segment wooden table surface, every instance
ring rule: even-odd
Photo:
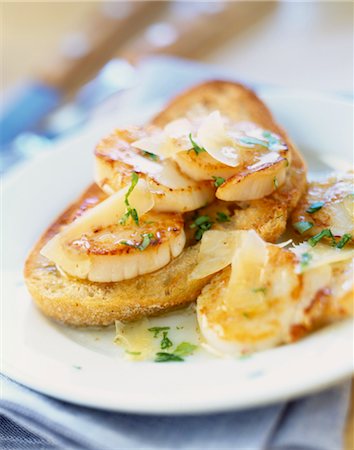
[[[253,34],[248,30],[228,41],[216,46],[210,54],[204,52],[200,59],[216,63],[227,68],[233,69],[243,78],[251,78],[257,81],[284,84],[284,80],[298,87],[321,88],[333,91],[351,91],[353,76],[352,35],[352,13],[350,2],[337,6],[331,2],[324,4],[323,3],[302,5],[309,11],[301,11],[293,4],[283,4],[262,22],[252,26]],[[27,2],[21,3],[0,1],[3,31],[2,52],[3,65],[1,83],[2,89],[35,73],[38,67],[43,65],[59,45],[64,33],[74,31],[98,9],[98,2],[41,3]],[[284,73],[283,66],[281,75],[276,66],[261,73],[256,61],[263,63],[266,54],[266,60],[272,59],[271,51],[275,48],[279,53],[279,30],[287,24],[287,18],[290,23],[290,30],[294,25],[294,12],[304,16],[316,13],[313,19],[317,25],[302,30],[302,42],[308,38],[307,44],[301,47],[304,52],[301,58],[308,58],[311,70],[307,67],[296,72],[296,77],[290,67],[288,73]],[[345,432],[345,450],[354,450],[354,390],[352,390],[351,407]],[[292,35],[282,36],[282,48],[289,46],[288,53],[296,47],[298,27]],[[335,46],[328,45],[328,34],[324,28],[330,23],[340,25],[340,33],[334,33]],[[258,35],[262,40],[262,54],[256,54],[253,41]],[[332,62],[333,72],[324,70],[324,59]],[[315,51],[318,59],[312,61],[310,49],[312,44]],[[241,59],[233,58],[236,51],[243,54]],[[322,43],[326,40],[326,53],[322,53]],[[312,36],[303,36],[311,28]],[[315,63],[321,72],[317,75]],[[24,56],[24,41],[27,48]]]

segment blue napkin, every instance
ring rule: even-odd
[[[176,449],[206,449],[279,450],[283,449],[314,450],[339,450],[343,448],[342,438],[350,395],[350,381],[321,393],[297,401],[244,411],[237,412],[197,416],[149,416],[109,412],[73,405],[44,396],[1,376],[2,392],[0,402],[0,449],[92,449],[96,450],[155,449],[171,450]]]

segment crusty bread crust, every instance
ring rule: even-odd
[[[69,277],[59,271],[54,264],[39,254],[44,244],[65,225],[69,223],[84,211],[103,199],[105,195],[96,185],[91,185],[74,204],[65,211],[43,235],[30,254],[26,262],[24,274],[27,286],[39,309],[50,318],[73,325],[82,326],[96,326],[112,324],[116,320],[134,320],[144,316],[157,314],[189,304],[196,299],[210,278],[199,280],[190,280],[189,276],[197,262],[199,245],[194,245],[185,249],[180,256],[158,271],[129,280],[113,283],[96,283]],[[162,126],[168,122],[184,115],[196,104],[200,104],[209,109],[218,109],[224,114],[235,120],[250,120],[269,130],[276,132],[286,141],[291,151],[292,161],[286,183],[274,194],[263,200],[252,201],[237,211],[235,222],[236,229],[256,229],[263,238],[274,242],[284,231],[288,214],[295,206],[305,187],[306,169],[302,158],[290,141],[285,132],[276,125],[269,111],[253,92],[238,83],[219,81],[211,81],[197,86],[177,97],[151,122],[155,125]]]

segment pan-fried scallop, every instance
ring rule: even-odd
[[[144,181],[140,180],[131,184],[130,189],[124,188],[88,209],[49,240],[41,250],[41,254],[56,264],[61,271],[70,276],[96,282],[114,282],[134,278],[140,275],[153,272],[168,264],[171,260],[182,252],[185,244],[184,222],[181,214],[151,211],[154,204],[153,197]]]
[[[219,111],[214,111],[204,117],[199,117],[194,120],[185,118],[176,120],[167,124],[163,129],[155,130],[147,136],[137,140],[132,145],[144,151],[154,152],[161,156],[174,159],[184,174],[197,181],[215,180],[216,197],[228,201],[241,201],[262,198],[270,194],[283,184],[290,161],[290,155],[286,144],[278,134],[262,128],[253,122],[233,122],[221,115]]]
[[[204,288],[197,300],[198,321],[207,345],[217,353],[225,355],[237,355],[257,351],[294,340],[316,327],[353,314],[352,296],[353,292],[353,280],[352,276],[354,251],[349,249],[337,249],[319,244],[319,247],[313,248],[306,243],[295,249],[288,249],[264,242],[254,231],[223,232],[219,231],[207,231],[203,237],[197,266],[190,277],[199,279],[217,272],[210,283]]]
[[[354,235],[354,175],[352,171],[344,173],[337,173],[322,181],[316,181],[309,183],[306,193],[304,194],[292,215],[293,227],[305,237],[318,235],[322,232],[324,239],[332,239],[331,234],[335,237],[343,238],[350,244]],[[326,233],[325,230],[331,231]]]
[[[155,201],[154,209],[158,211],[177,212],[183,212],[195,210],[210,202],[214,197],[215,188],[212,182],[205,181],[197,182],[181,172],[176,162],[169,158],[160,157],[154,153],[138,149],[130,144],[148,133],[141,129],[133,128],[128,130],[118,130],[100,142],[95,151],[95,182],[109,195],[130,183],[132,171],[138,173],[140,178],[145,180],[148,184]]]
[[[78,238],[66,243],[68,252],[73,252],[86,260],[90,260],[90,266],[86,278],[96,282],[113,282],[131,279],[144,274],[153,272],[165,266],[182,252],[185,244],[185,236],[183,228],[183,217],[177,213],[164,213],[151,211],[141,218],[139,225],[132,223],[111,225],[107,227],[94,229]]]

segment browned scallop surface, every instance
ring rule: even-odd
[[[97,183],[106,193],[110,194],[130,184],[132,171],[136,173],[147,182],[155,200],[154,209],[161,211],[176,212],[184,212],[198,209],[211,201],[214,197],[215,188],[212,182],[207,181],[197,182],[182,173],[175,161],[171,159],[163,159],[153,154],[145,152],[134,147],[129,143],[145,132],[138,129],[130,130],[117,130],[110,136],[102,140],[97,147],[95,153],[95,179]]]
[[[77,252],[92,255],[124,255],[142,252],[141,247],[145,236],[148,236],[148,244],[143,252],[155,251],[170,240],[175,238],[183,233],[184,222],[181,214],[148,212],[139,221],[139,225],[130,220],[123,224],[116,224],[102,229],[97,228],[86,233],[78,239],[67,243],[69,247]]]
[[[306,191],[292,215],[292,222],[295,227],[298,222],[309,222],[313,226],[305,232],[303,236],[313,236],[325,229],[330,229],[334,236],[341,237],[346,234],[353,237],[354,233],[354,185],[353,172],[336,174],[323,181],[313,182],[309,183]],[[348,244],[353,242],[351,239]]]

